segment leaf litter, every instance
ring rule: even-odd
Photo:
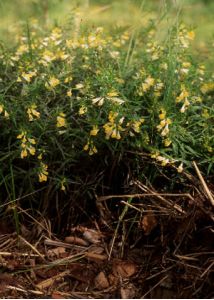
[[[214,239],[212,192],[207,192],[208,187],[200,177],[199,181],[191,179],[191,189],[188,194],[178,190],[174,195],[157,191],[155,188],[137,181],[130,186],[129,194],[103,196],[99,199],[112,211],[112,221],[106,226],[102,219],[102,213],[97,216],[96,221],[89,220],[71,228],[64,237],[49,231],[51,227],[40,226],[40,238],[39,243],[27,234],[5,233],[5,224],[1,234],[1,222],[0,226],[0,263],[1,267],[0,280],[0,296],[9,298],[48,297],[55,299],[70,298],[166,298],[188,298],[195,297],[208,298],[214,296],[212,285],[214,273],[214,253],[213,249]],[[50,224],[44,218],[42,224]],[[118,227],[118,213],[121,218]],[[25,232],[30,232],[25,224]],[[201,181],[202,189],[197,188]],[[124,214],[124,204],[126,209]],[[176,205],[172,205],[174,201]]]

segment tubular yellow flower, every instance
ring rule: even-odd
[[[195,32],[193,31],[189,31],[187,34],[187,36],[190,40],[194,40],[195,36]]]
[[[42,162],[40,164],[40,171],[39,174],[38,172],[39,182],[43,182],[47,181],[48,175],[48,170],[47,172],[48,166]]]
[[[0,103],[0,115],[4,110],[4,105],[1,105]]]
[[[181,163],[177,169],[178,173],[182,173],[183,171],[183,163]]]
[[[59,78],[58,80],[56,77],[51,77],[48,82],[49,83],[45,83],[46,88],[54,88],[58,85],[60,84]]]
[[[22,149],[21,153],[21,157],[22,159],[26,157],[27,157],[28,153],[27,155],[27,150],[26,149]]]
[[[167,139],[164,140],[164,145],[165,147],[169,147],[171,145],[172,141],[171,140],[167,138]]]
[[[28,73],[24,72],[21,74],[22,78],[24,78],[28,83],[32,81],[31,80],[35,75],[36,77],[36,71],[32,71]]]
[[[90,132],[91,137],[92,136],[96,136],[99,131],[97,124],[96,126],[95,124]]]
[[[97,153],[98,151],[96,147],[95,147],[93,142],[92,140],[88,140],[87,144],[83,147],[84,152],[85,151],[89,151],[88,152],[90,156]]]
[[[79,115],[84,115],[87,111],[87,107],[85,106],[81,106],[79,110]]]
[[[28,117],[30,122],[34,121],[36,119],[40,118],[40,112],[39,112],[35,109],[37,109],[37,106],[34,104],[32,104],[27,110]]]
[[[59,128],[62,127],[66,127],[67,126],[66,122],[65,115],[64,113],[60,113],[57,117],[57,122],[56,126]]]
[[[118,92],[113,90],[113,91],[108,92],[107,95],[109,97],[117,97],[118,96]]]
[[[72,90],[70,88],[67,92],[67,96],[70,97],[72,96]]]

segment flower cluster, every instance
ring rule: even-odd
[[[35,146],[36,142],[34,138],[31,138],[29,137],[27,132],[26,131],[22,131],[17,137],[21,142],[21,155],[20,155],[22,159],[30,155],[34,156],[36,152],[36,150]]]
[[[120,113],[116,112],[110,111],[108,118],[108,120],[110,121],[103,125],[104,131],[105,131],[106,139],[109,139],[110,137],[114,139],[120,140],[121,138],[121,132],[125,130],[124,129],[121,125],[123,124],[124,118],[125,117],[121,117],[120,119],[117,118],[119,114]]]
[[[37,111],[37,106],[36,104],[32,104],[27,110],[28,117],[30,122],[34,121],[36,119],[40,118],[40,113],[41,112]]]

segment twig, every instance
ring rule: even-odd
[[[165,280],[168,278],[168,275],[167,275],[164,277],[155,285],[147,292],[140,298],[142,299],[146,298],[144,297],[146,296],[153,290],[158,286]]]
[[[206,193],[208,198],[213,206],[214,206],[214,199],[204,179],[195,161],[193,161],[193,165],[199,178],[204,189]]]
[[[37,288],[41,290],[47,288],[53,284],[56,280],[60,280],[61,279],[67,275],[70,274],[70,270],[65,270],[67,271],[61,272],[61,273],[54,276],[43,281],[36,285]]]
[[[88,247],[80,246],[76,245],[62,242],[56,241],[50,239],[46,239],[44,242],[45,245],[47,245],[61,247],[67,248],[69,249],[73,249],[78,248],[76,249],[86,250],[87,248]]]
[[[211,269],[214,264],[214,260],[208,267],[209,268],[205,268],[207,269],[202,273],[200,277],[201,277],[201,278],[205,276],[210,269]]]
[[[45,257],[44,259],[45,256],[40,253],[37,249],[26,240],[21,236],[19,236],[19,240],[20,238],[26,245],[30,247],[33,251],[34,252],[44,261],[45,261]]]
[[[27,291],[21,288],[13,286],[8,285],[7,287],[6,285],[6,289],[13,290],[20,292],[22,292],[26,294],[27,294]]]
[[[174,194],[160,194],[153,192],[151,193],[140,194],[136,194],[118,195],[114,195],[104,196],[98,197],[97,201],[101,202],[104,201],[114,198],[142,198],[150,196],[155,196],[159,198],[163,202],[169,206],[173,207],[174,208],[181,213],[185,213],[184,211],[179,205],[171,203],[172,202],[168,201],[162,197],[162,195],[167,196],[171,196]],[[184,196],[184,195],[188,197],[191,195],[187,194],[177,194],[173,196],[177,196],[176,197],[179,195],[180,196]]]
[[[37,254],[22,253],[18,253],[4,252],[0,252],[0,256],[10,257],[12,256],[17,257],[15,256],[26,257],[34,258],[37,257],[41,257]]]

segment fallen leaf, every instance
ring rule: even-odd
[[[49,287],[55,283],[53,282],[60,280],[67,275],[71,274],[70,273],[70,270],[66,270],[66,271],[60,273],[52,277],[45,280],[44,280],[36,285],[37,288],[41,290],[42,290]]]
[[[104,252],[104,248],[100,246],[92,245],[90,248],[90,252],[93,253],[98,254],[102,254]]]
[[[85,252],[85,256],[90,260],[97,262],[107,260],[107,256],[105,255],[95,253],[91,252],[87,252],[86,254]]]
[[[88,242],[80,238],[73,236],[69,236],[65,238],[65,242],[74,244],[82,246],[88,246]]]
[[[121,294],[121,298],[124,299],[131,299],[135,298],[136,291],[135,290],[135,286],[133,284],[129,284],[129,285],[125,287],[121,287],[121,291],[120,289]]]
[[[155,216],[153,215],[148,215],[150,214],[146,215],[145,215],[139,225],[144,231],[145,235],[149,235],[152,231],[157,225],[157,220]]]
[[[84,230],[83,235],[84,239],[93,244],[96,244],[101,242],[101,237],[102,237],[101,233],[98,232],[98,231],[91,229],[84,228],[86,229]]]
[[[105,274],[103,273],[105,272],[100,272],[95,278],[95,287],[100,290],[104,289],[109,287],[109,283],[107,278]]]
[[[118,283],[119,278],[115,276],[112,274],[111,273],[108,277],[109,282],[111,286],[113,285],[117,285]]]
[[[136,264],[135,264],[131,262],[119,260],[115,260],[113,263],[113,268],[112,266],[113,273],[116,277],[117,276],[124,278],[128,278],[132,276],[137,272],[137,268]]]
[[[55,257],[59,258],[63,255],[62,254],[66,253],[66,251],[64,247],[56,247],[56,248],[48,250],[47,253],[49,257]]]
[[[55,291],[51,294],[51,298],[54,299],[64,299],[64,298],[61,294],[60,292]]]

